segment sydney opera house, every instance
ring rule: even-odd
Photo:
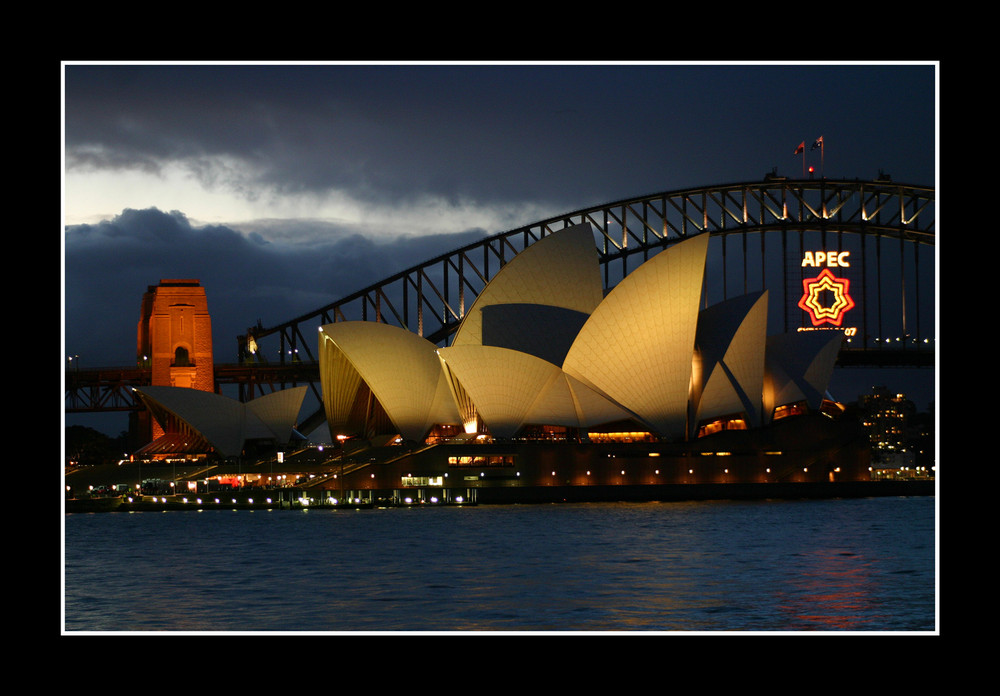
[[[587,499],[583,492],[616,487],[618,497],[656,497],[655,487],[678,484],[744,484],[868,480],[867,442],[854,425],[838,417],[841,408],[825,398],[843,336],[836,330],[767,335],[767,292],[762,292],[701,306],[709,235],[696,235],[659,252],[609,290],[602,286],[598,254],[590,226],[582,223],[545,236],[509,261],[481,291],[447,346],[442,347],[402,328],[374,322],[338,322],[319,327],[319,355],[323,402],[332,437],[374,445],[394,443],[376,465],[355,461],[333,485],[354,489],[435,491],[484,499]]]
[[[331,436],[339,442],[301,472],[312,490],[356,498],[491,502],[692,498],[700,486],[735,494],[739,487],[775,486],[869,481],[870,447],[861,427],[825,396],[841,346],[842,332],[827,329],[768,336],[768,293],[760,292],[705,306],[703,298],[709,235],[696,235],[662,249],[608,290],[604,287],[592,227],[583,223],[548,234],[515,256],[483,287],[446,346],[439,345],[405,329],[379,322],[345,321],[319,326],[319,372],[324,410]],[[293,458],[305,440],[294,429],[307,387],[284,390],[243,403],[213,392],[175,386],[145,386],[135,392],[165,432],[136,454],[147,461],[186,451],[213,452],[222,464],[195,468],[188,478],[227,469],[233,485],[248,486],[248,471],[274,472],[273,462],[261,464],[279,450]]]

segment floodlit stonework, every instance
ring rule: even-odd
[[[137,331],[137,363],[152,368],[152,385],[184,387],[214,392],[213,352],[211,324],[205,290],[196,279],[164,279],[154,286],[149,286],[143,297],[140,320]]]
[[[197,279],[161,279],[158,285],[150,285],[143,297],[137,331],[137,366],[151,369],[151,385],[168,386],[211,392],[215,391],[211,319],[208,309],[205,290]],[[165,433],[159,422],[149,422],[146,414],[141,412],[137,426],[141,439],[147,442],[162,437]]]

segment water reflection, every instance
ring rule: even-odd
[[[794,570],[783,585],[777,588],[774,604],[784,617],[784,623],[792,630],[870,630],[884,626],[889,618],[882,613],[879,603],[878,570],[873,562],[851,552],[832,549],[819,549],[799,556]]]
[[[90,631],[798,631],[892,630],[929,631],[934,629],[934,499],[873,499],[865,500],[734,503],[511,506],[363,511],[239,511],[66,515],[66,629]]]

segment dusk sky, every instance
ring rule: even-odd
[[[934,185],[937,180],[938,65],[931,63],[879,64],[568,64],[321,64],[64,64],[64,355],[79,355],[82,367],[133,365],[141,295],[162,278],[198,278],[207,291],[216,363],[236,362],[236,337],[256,322],[271,326],[316,309],[391,274],[477,239],[576,209],[661,191],[761,179],[773,167],[786,176],[801,176],[802,158],[792,156],[797,144],[824,138],[823,174],[829,178],[872,179],[882,170],[903,183]],[[911,371],[888,372],[889,381],[853,373],[830,386],[835,397],[849,402],[866,381],[904,390]],[[920,408],[934,399],[933,377],[925,370],[911,389]]]

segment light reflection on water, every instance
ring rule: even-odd
[[[935,631],[935,512],[934,497],[843,500],[447,507],[353,511],[233,511],[74,514],[65,516],[65,631],[526,631]]]

